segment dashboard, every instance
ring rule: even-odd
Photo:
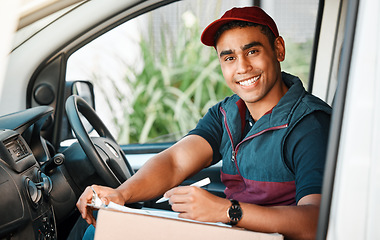
[[[92,184],[106,185],[104,181],[98,175],[79,143],[75,140],[70,146],[54,148],[51,142],[55,130],[53,126],[54,109],[49,106],[38,106],[0,117],[0,240],[7,239],[66,239],[74,225],[80,215],[76,207],[77,200],[86,187]]]
[[[15,131],[11,130],[1,130],[0,135],[0,191],[3,195],[0,199],[0,234],[5,234],[4,238],[13,236],[13,232],[17,232],[18,238],[30,239],[34,235],[35,239],[56,239],[56,229],[53,208],[49,200],[49,196],[52,189],[52,182],[50,178],[40,170],[39,166],[32,152],[21,135]]]
[[[51,158],[50,153],[43,148],[44,142],[40,134],[43,124],[51,115],[53,111],[51,107],[41,107],[39,108],[26,110],[21,112],[0,117],[0,191],[1,195],[0,200],[0,239],[57,239],[56,220],[51,194],[53,189],[53,183],[51,177],[46,174],[46,165]],[[35,148],[35,155],[31,147]]]

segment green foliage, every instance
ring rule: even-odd
[[[309,78],[310,64],[311,59],[312,39],[305,42],[293,42],[289,39],[290,40],[286,40],[286,56],[285,60],[282,64],[282,70],[287,72],[298,76],[302,81],[304,86],[307,87]]]
[[[199,40],[200,33],[198,25],[194,24],[191,28],[179,26],[179,34],[175,36],[171,35],[167,28],[162,30],[160,41],[156,40],[149,31],[149,37],[143,37],[139,43],[144,64],[142,71],[137,71],[129,67],[130,74],[124,78],[131,91],[130,104],[132,111],[124,108],[124,117],[123,121],[113,118],[119,130],[117,138],[122,143],[136,143],[170,141],[177,140],[194,127],[198,121],[206,112],[208,108],[232,93],[225,83],[221,72],[218,59],[214,49],[205,47]],[[119,93],[120,102],[124,101],[123,96]]]

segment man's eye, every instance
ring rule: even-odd
[[[231,61],[235,58],[231,57],[227,57],[226,56],[225,61]]]
[[[250,54],[254,54],[258,52],[258,50],[251,50],[247,53]]]

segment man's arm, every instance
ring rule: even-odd
[[[103,201],[107,204],[111,201],[120,204],[149,200],[162,194],[169,189],[178,185],[185,179],[211,164],[213,153],[211,146],[203,138],[196,135],[189,135],[178,142],[168,149],[158,154],[151,159],[135,174],[116,189],[94,185],[92,186]],[[87,207],[87,203],[91,202],[92,194],[92,190],[89,186],[82,194],[77,203],[77,206],[83,217],[89,224],[95,225],[95,220],[92,214],[92,210]]]
[[[195,174],[211,164],[213,153],[211,147],[206,140],[196,135],[189,135],[168,149],[162,152],[151,159],[130,179],[117,188],[122,194],[126,203],[147,200],[151,199],[180,184],[187,178]]]
[[[312,194],[304,197],[300,200],[297,206],[288,206],[264,207],[251,204],[246,204],[242,203],[241,205],[243,212],[243,218],[238,224],[238,226],[257,231],[264,232],[278,232],[282,234],[287,238],[292,239],[315,239],[315,236],[318,222],[319,210],[321,195],[319,194]]]
[[[286,238],[293,239],[314,239],[316,232],[318,219],[321,194],[312,194],[304,197],[299,201],[297,206],[285,206],[267,207],[246,203],[240,203],[243,213],[243,217],[236,226],[259,232],[266,232],[270,233],[277,232],[283,234]],[[174,211],[180,212],[180,217],[192,219],[200,221],[219,222],[228,223],[227,211],[231,205],[229,200],[212,195],[203,189],[191,187],[179,187],[168,191],[165,195],[170,198],[170,202]]]

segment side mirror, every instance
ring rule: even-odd
[[[82,81],[72,81],[66,82],[66,90],[69,90],[69,94],[66,96],[66,100],[70,95],[77,95],[81,97],[94,109],[95,109],[95,107],[94,92],[92,82],[80,80]]]
[[[91,82],[84,80],[76,80],[74,81],[68,81],[66,82],[65,91],[65,101],[69,96],[73,95],[77,95],[81,97],[94,109],[95,109],[95,98],[93,85]],[[63,140],[66,139],[73,139],[74,137],[73,133],[69,124],[66,114],[64,113],[62,124],[61,133],[61,138],[59,138]],[[89,122],[82,115],[81,117],[82,123],[83,123],[86,130],[89,134],[93,129],[93,128]]]

